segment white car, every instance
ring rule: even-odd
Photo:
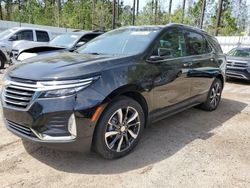
[[[1,48],[5,48],[8,54],[9,54],[12,48],[14,42],[17,41],[24,40],[28,41],[41,42],[48,42],[50,41],[52,36],[50,31],[43,29],[38,28],[20,27],[13,27],[15,28],[8,29],[1,32],[0,33],[0,46]]]

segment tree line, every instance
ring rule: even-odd
[[[202,12],[204,7],[204,18],[202,22],[203,29],[211,34],[215,34],[215,29],[221,35],[238,35],[247,30],[247,25],[249,24],[248,11],[248,6],[246,0],[207,0],[181,1],[178,7],[173,10],[171,8],[172,0],[148,0],[147,4],[139,10],[138,0],[134,0],[133,6],[124,5],[123,0],[38,0],[0,0],[0,19],[25,23],[37,24],[80,29],[88,30],[93,29],[110,30],[113,26],[117,27],[135,24],[135,25],[156,24],[165,24],[172,22],[188,24],[197,27],[201,27]],[[219,28],[216,29],[218,9],[221,1],[221,15]],[[165,7],[166,3],[169,3],[167,8]]]

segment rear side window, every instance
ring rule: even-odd
[[[199,34],[194,32],[190,32],[188,31],[185,36],[186,38],[187,54],[190,55],[199,55],[208,53],[212,51],[212,50],[207,41],[203,36]]]
[[[24,40],[33,41],[33,31],[31,30],[24,30],[22,31],[21,31],[16,34],[17,36],[17,40]]]
[[[36,31],[37,41],[40,42],[49,42],[50,40],[49,41],[49,36],[47,32],[45,31]]]
[[[217,40],[217,39],[208,35],[207,36],[207,37],[209,41],[216,51],[218,53],[223,53],[223,52],[220,45]]]

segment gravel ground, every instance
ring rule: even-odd
[[[220,107],[214,112],[207,112],[194,108],[190,109],[161,121],[157,123],[145,130],[142,140],[134,151],[129,155],[121,159],[115,160],[105,160],[93,153],[85,154],[63,152],[45,148],[35,144],[24,141],[7,131],[3,124],[1,115],[0,120],[1,124],[0,129],[1,134],[0,145],[0,183],[1,187],[84,187],[185,187],[250,187],[250,84],[239,82],[231,82],[226,84],[223,95]]]

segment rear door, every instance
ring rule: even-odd
[[[187,30],[185,33],[186,44],[187,54],[187,59],[190,63],[189,66],[189,70],[190,68],[188,75],[189,79],[192,80],[191,92],[191,96],[197,96],[205,93],[209,90],[213,80],[213,75],[215,68],[219,66],[218,65],[216,61],[216,56],[212,48],[206,39],[203,35],[197,32]]]

